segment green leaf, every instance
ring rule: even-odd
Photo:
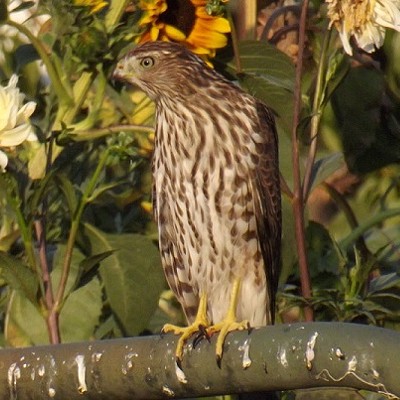
[[[278,122],[284,127],[286,131],[290,131],[292,120],[295,68],[290,58],[274,46],[266,42],[254,41],[244,41],[239,43],[239,49],[241,69],[238,79],[248,92],[258,98],[275,111],[278,116]],[[225,59],[228,74],[237,75],[236,64],[234,60],[229,61]]]
[[[371,281],[369,287],[369,292],[372,293],[380,291],[383,291],[391,288],[396,287],[400,288],[400,276],[396,273],[388,273],[390,274],[383,275],[376,278]]]
[[[71,291],[79,270],[79,265],[85,257],[75,248],[73,255],[70,274],[67,284],[67,292],[69,294],[63,305],[60,316],[60,326],[61,338],[63,342],[69,342],[82,341],[91,339],[98,324],[102,308],[102,293],[99,279],[96,277],[84,286],[72,292]],[[7,323],[5,329],[7,341],[11,344],[16,345],[39,345],[48,343],[48,333],[44,316],[29,302],[25,296],[15,291],[10,300],[7,316]],[[58,246],[57,250],[54,256],[54,269],[51,275],[52,279],[53,290],[56,290],[61,274],[61,268],[65,252],[65,246]]]
[[[366,237],[366,243],[371,252],[375,255],[379,252],[378,260],[386,266],[391,266],[391,270],[400,273],[400,226],[394,220],[393,223],[387,226],[382,226],[378,229],[372,230]]]
[[[37,293],[39,284],[35,273],[27,266],[19,260],[3,252],[0,252],[0,276],[9,284],[11,288],[22,293],[32,304],[36,304]]]
[[[313,221],[309,221],[306,231],[308,257],[310,266],[310,273],[312,277],[321,277],[319,288],[328,287],[332,287],[332,283],[327,278],[331,280],[339,274],[340,258],[337,248],[334,243],[327,229],[322,225]]]
[[[289,132],[292,120],[293,100],[293,93],[288,90],[285,86],[278,84],[264,75],[255,75],[245,74],[241,76],[240,81],[249,93],[263,102],[275,112],[277,116],[277,120],[282,124],[286,132]]]
[[[311,184],[311,190],[316,186],[325,180],[335,172],[345,165],[344,157],[343,153],[337,152],[339,153],[334,153],[316,161],[313,166],[312,169],[310,184]]]
[[[100,266],[100,262],[102,261],[114,253],[114,249],[109,251],[103,252],[87,258],[80,263],[79,273],[76,280],[75,287],[83,285],[91,279],[98,270]]]
[[[117,250],[102,262],[100,272],[109,303],[117,318],[124,328],[125,334],[136,335],[143,331],[147,327],[151,317],[157,308],[160,294],[165,286],[165,281],[160,263],[160,258],[157,247],[148,237],[138,234],[107,234],[86,223],[85,232],[91,243],[93,252],[112,250]]]
[[[328,69],[326,75],[326,86],[324,90],[324,95],[323,100],[321,106],[324,106],[330,99],[332,95],[336,89],[343,80],[349,71],[350,67],[349,57],[345,56],[343,52],[335,51],[336,52],[329,57],[328,65]]]
[[[58,174],[57,174],[55,178],[58,185],[62,191],[64,195],[67,202],[71,217],[73,216],[77,208],[78,201],[77,199],[75,190],[72,183],[66,175],[62,173]]]

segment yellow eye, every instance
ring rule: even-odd
[[[152,57],[146,57],[142,59],[140,63],[141,66],[146,69],[151,68],[154,64],[155,61],[154,60]]]

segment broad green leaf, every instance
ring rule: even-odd
[[[295,68],[290,58],[274,46],[266,42],[254,41],[248,40],[250,41],[242,41],[239,45],[240,62],[243,71],[249,73],[266,73],[270,80],[273,81],[289,90],[293,90],[294,86],[294,78]],[[234,67],[233,60],[229,65],[230,67]]]
[[[289,57],[274,46],[266,42],[254,41],[244,41],[239,43],[239,49],[241,69],[238,79],[248,92],[261,100],[276,112],[278,118],[278,122],[283,126],[286,131],[289,131],[292,123],[293,100],[295,69],[293,64]],[[236,65],[234,60],[230,60],[227,64],[227,72],[234,75],[237,75]]]
[[[23,294],[32,304],[36,304],[36,300],[39,283],[36,274],[27,266],[18,259],[3,252],[0,252],[0,276],[9,284],[11,288]]]
[[[101,263],[100,273],[110,305],[124,329],[126,334],[137,335],[147,327],[150,320],[158,305],[159,296],[165,285],[165,281],[160,263],[160,257],[156,246],[148,237],[138,234],[107,234],[86,223],[85,232],[91,243],[93,252],[113,250],[116,251]]]
[[[96,277],[84,286],[70,293],[63,305],[60,316],[60,328],[62,341],[67,342],[82,341],[91,339],[94,333],[95,328],[98,324],[102,308],[102,293],[100,284],[98,278]],[[27,298],[18,292],[14,292],[11,297],[7,315],[7,322],[5,327],[6,339],[9,344],[14,345],[36,345],[49,343],[48,334],[45,319],[41,314],[27,299]],[[52,279],[53,289],[56,290],[60,277],[61,271],[61,267],[64,257],[65,246],[59,246],[54,256],[54,269],[51,275]],[[72,288],[78,272],[79,264],[85,257],[75,249],[74,251],[70,274],[67,285],[67,292]]]
[[[344,155],[341,153],[333,153],[321,159],[317,160],[314,164],[312,168],[311,178],[310,182],[311,190],[319,184],[325,180],[335,172],[341,168],[345,166]]]
[[[97,272],[100,266],[100,262],[102,261],[115,252],[110,250],[87,258],[80,263],[79,273],[76,278],[75,287],[81,286],[87,283]]]
[[[284,128],[288,135],[290,131],[293,117],[293,93],[286,88],[285,86],[277,84],[277,82],[267,78],[265,75],[246,74],[241,76],[240,80],[241,84],[245,87],[248,92],[262,101],[268,106],[273,109],[277,116],[277,119]]]

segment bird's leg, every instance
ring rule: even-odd
[[[207,316],[207,295],[203,292],[200,297],[199,304],[195,320],[192,324],[186,327],[181,327],[171,324],[167,324],[162,328],[162,332],[172,332],[177,335],[181,335],[178,341],[175,353],[177,365],[180,366],[183,354],[183,349],[186,342],[194,333],[201,332],[206,332],[205,329],[210,325]]]
[[[236,312],[238,302],[240,286],[240,279],[235,279],[233,283],[228,311],[224,319],[220,322],[211,326],[207,330],[208,334],[211,335],[214,333],[219,332],[219,334],[216,345],[216,357],[218,366],[220,367],[222,358],[223,351],[223,347],[227,334],[232,331],[239,330],[249,329],[250,327],[249,323],[246,319],[240,322],[237,321]]]

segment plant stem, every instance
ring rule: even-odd
[[[297,135],[297,129],[300,121],[301,103],[301,83],[303,64],[303,60],[305,41],[305,35],[307,15],[309,0],[304,0],[301,12],[299,34],[299,49],[296,70],[294,100],[294,110],[292,132],[292,162],[294,186],[292,204],[295,221],[295,231],[297,251],[299,260],[300,278],[302,295],[306,300],[311,298],[311,286],[306,249],[304,219],[304,204],[301,181],[299,157],[300,157],[299,143]],[[311,306],[305,306],[304,311],[305,321],[313,321],[313,312]]]
[[[71,265],[73,250],[82,215],[85,208],[97,184],[99,176],[103,169],[111,149],[109,147],[102,155],[94,173],[89,182],[85,190],[74,214],[66,247],[63,266],[62,274],[53,306],[50,312],[59,314],[61,310],[70,269]]]
[[[42,273],[41,277],[44,287],[44,294],[45,306],[48,311],[52,309],[54,301],[53,294],[51,277],[47,260],[47,250],[45,234],[41,220],[36,220],[34,223],[35,230],[38,242],[39,242],[39,254]],[[51,344],[60,344],[60,338],[58,318],[58,314],[49,312],[46,319],[48,330],[49,338]]]
[[[30,228],[26,221],[22,212],[22,206],[21,208],[22,201],[19,195],[18,187],[15,181],[12,176],[7,173],[3,175],[6,179],[7,185],[7,201],[11,206],[16,216],[17,221],[19,229],[24,246],[29,265],[33,270],[37,270],[37,266],[32,240],[30,233]]]
[[[239,75],[243,72],[242,69],[240,57],[239,45],[238,40],[237,33],[235,28],[235,24],[233,20],[232,14],[229,10],[228,14],[228,18],[231,29],[232,48],[233,48],[235,64],[236,68],[236,73]]]
[[[108,12],[105,19],[105,24],[108,32],[112,31],[115,26],[115,25],[120,19],[121,18],[124,11],[130,2],[130,0],[112,0],[110,3],[109,11]]]
[[[24,26],[12,20],[8,20],[7,24],[14,27],[20,32],[26,36],[35,48],[39,55],[41,59],[45,65],[51,81],[57,95],[60,104],[72,104],[72,98],[70,94],[70,88],[66,88],[62,82],[58,74],[56,69],[53,64],[43,45],[31,32],[31,31]]]
[[[317,150],[318,140],[318,133],[322,112],[322,106],[326,84],[325,83],[326,70],[327,52],[328,51],[331,34],[331,30],[327,29],[324,38],[320,56],[315,90],[314,95],[311,122],[310,143],[303,183],[303,196],[304,202],[306,204],[311,187],[311,183],[312,169],[314,165]]]
[[[75,130],[70,134],[74,141],[78,142],[83,141],[96,139],[105,136],[109,134],[118,133],[122,131],[129,132],[139,132],[150,133],[154,132],[154,127],[149,126],[135,125],[128,124],[126,125],[120,125],[110,126],[103,128],[98,128],[86,130]]]

